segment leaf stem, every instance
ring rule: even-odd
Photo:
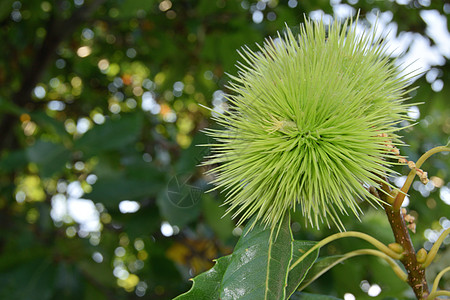
[[[350,258],[362,255],[370,255],[377,256],[384,259],[390,266],[396,275],[403,281],[407,282],[407,275],[391,257],[380,251],[373,249],[361,249],[352,251],[345,254],[339,259],[335,261],[315,275],[309,282],[309,283],[300,287],[299,290],[303,289],[316,279],[336,265]]]
[[[407,178],[405,182],[397,196],[393,205],[393,209],[395,210],[399,210],[408,191],[413,181],[416,174],[416,171],[413,167],[409,173]],[[450,147],[444,146],[439,146],[430,150],[423,154],[415,164],[416,168],[420,168],[425,161],[431,156],[434,154],[441,152],[450,151]]]
[[[425,262],[423,263],[423,267],[425,268],[429,266],[435,257],[436,254],[447,235],[449,235],[450,233],[450,228],[449,228],[442,232],[442,233],[438,239],[434,244],[431,249],[427,255]]]
[[[437,291],[432,293],[426,298],[432,300],[436,298],[436,297],[443,296],[450,296],[450,291]]]
[[[306,252],[299,258],[290,266],[289,271],[290,271],[297,265],[302,261],[311,253],[317,249],[322,247],[327,244],[333,241],[341,238],[352,237],[356,237],[364,240],[370,243],[382,252],[388,256],[393,259],[398,259],[398,260],[402,258],[402,254],[397,253],[392,250],[388,247],[376,239],[369,235],[360,232],[350,231],[348,232],[343,232],[334,234],[322,240],[316,244]]]
[[[430,295],[432,295],[435,291],[436,293],[439,283],[439,282],[442,277],[446,272],[450,271],[450,266],[448,267],[447,267],[440,272],[438,274],[435,279],[433,283],[433,287],[431,292]]]

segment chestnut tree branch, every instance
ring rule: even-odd
[[[418,300],[427,298],[429,294],[428,285],[425,276],[425,270],[422,265],[417,261],[417,257],[410,237],[409,232],[402,214],[401,210],[396,209],[387,203],[389,203],[387,198],[391,191],[391,189],[388,184],[382,182],[381,186],[382,192],[378,193],[379,197],[384,203],[383,205],[394,235],[395,241],[403,247],[404,251],[402,258],[400,260],[406,270],[408,275],[408,279],[407,281],[413,290]]]

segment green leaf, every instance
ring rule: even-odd
[[[233,299],[263,299],[267,300],[272,299],[277,300],[285,298],[286,293],[285,289],[287,282],[287,276],[289,265],[292,255],[292,233],[290,227],[290,218],[289,214],[285,214],[280,226],[270,229],[265,227],[260,223],[256,223],[255,217],[248,223],[241,238],[236,245],[230,264],[225,273],[222,281],[220,299],[224,300]]]
[[[134,213],[128,213],[124,214],[119,211],[111,214],[114,220],[123,226],[123,232],[127,232],[126,233],[130,239],[143,238],[141,237],[149,236],[155,233],[155,231],[159,230],[161,225],[161,219],[158,211],[153,204],[144,206],[146,204],[142,203],[142,207],[138,211]]]
[[[299,286],[298,290],[302,290],[316,279],[333,267],[337,264],[341,262],[346,257],[343,255],[338,255],[334,256],[330,256],[318,259],[317,260],[310,269],[306,275],[306,276]]]
[[[108,300],[107,296],[94,285],[88,281],[86,281],[85,290],[85,295],[84,300]]]
[[[89,278],[95,278],[97,283],[102,285],[102,286],[110,288],[115,287],[116,283],[115,282],[115,278],[111,271],[110,267],[107,262],[97,263],[93,264],[91,260],[84,259],[78,261],[78,267],[86,279],[89,281]]]
[[[56,267],[56,273],[54,287],[54,294],[53,299],[57,299],[74,300],[82,299],[83,293],[83,283],[84,283],[81,279],[81,275],[78,267],[73,264],[68,263],[63,261],[58,263]]]
[[[225,241],[232,236],[232,232],[234,228],[234,223],[229,215],[225,215],[226,209],[222,206],[218,205],[218,201],[217,203],[209,193],[203,196],[202,207],[203,215],[206,222],[211,228],[214,232],[221,240]]]
[[[191,144],[187,149],[183,150],[176,165],[176,169],[177,173],[185,173],[190,172],[204,160],[204,157],[210,154],[210,150],[208,146],[204,146],[210,142],[210,138],[203,132],[199,132],[195,134],[195,135]]]
[[[37,111],[30,113],[31,119],[38,124],[40,128],[42,128],[45,132],[50,133],[52,133],[56,135],[60,138],[66,138],[66,141],[70,139],[71,141],[71,135],[66,131],[65,126],[63,122],[51,117],[44,112],[42,111]]]
[[[320,295],[316,294],[304,293],[296,292],[291,296],[290,300],[339,300],[339,298],[333,297],[334,296]]]
[[[119,204],[120,201],[127,200],[140,200],[137,198],[155,196],[163,187],[162,182],[156,180],[152,181],[140,180],[123,176],[119,176],[114,178],[100,178],[93,186],[92,192],[85,196],[95,202],[102,202],[109,208],[114,207]]]
[[[152,8],[155,4],[155,1],[141,0],[125,0],[118,3],[120,3],[120,7],[119,9],[121,18],[129,18],[136,17],[138,11],[141,10],[148,12],[150,12]]]
[[[189,291],[175,298],[174,300],[202,300],[219,299],[220,293],[220,285],[224,274],[231,260],[232,255],[227,255],[229,256],[222,257],[216,260],[215,266],[209,270],[199,275],[192,279],[193,285]]]
[[[0,97],[0,112],[5,113],[11,113],[17,115],[19,115],[24,112],[24,109],[9,101],[5,99]],[[6,14],[11,10],[2,8],[5,6],[9,6],[15,1],[13,0],[7,0],[5,1],[0,2],[0,19],[3,19],[2,15],[3,16],[6,12]]]
[[[95,155],[103,151],[121,148],[136,140],[141,131],[143,123],[143,116],[140,114],[133,114],[131,115],[124,115],[119,119],[108,119],[104,124],[95,126],[87,132],[75,143],[75,147],[84,151],[87,156]]]
[[[289,271],[288,280],[288,284],[286,289],[286,293],[288,297],[292,295],[303,280],[314,263],[317,259],[320,249],[317,249],[307,256],[291,270]],[[308,241],[293,241],[293,249],[292,262],[297,261],[302,255],[316,244],[316,242]]]
[[[0,172],[4,173],[9,172],[16,170],[16,171],[22,168],[23,167],[25,167],[28,162],[27,155],[25,150],[16,150],[4,155],[3,156],[0,160]]]
[[[0,299],[29,300],[27,299],[44,300],[49,300],[53,297],[56,275],[56,265],[51,263],[51,257],[46,258],[41,258],[29,261],[26,263],[18,265],[5,272],[0,272]]]
[[[120,201],[127,200],[141,200],[141,198],[155,196],[165,187],[164,178],[164,174],[156,168],[153,164],[144,162],[141,158],[141,161],[137,161],[130,164],[121,166],[122,170],[118,171],[109,163],[102,159],[96,167],[95,172],[98,176],[98,180],[93,186],[91,193],[87,194],[87,197],[95,202],[102,202],[109,208],[115,207],[116,209]],[[105,158],[105,154],[102,158]]]
[[[55,173],[62,170],[65,166],[69,160],[71,154],[69,150],[65,148],[62,144],[58,144],[51,142],[41,140],[37,140],[33,146],[29,147],[26,151],[27,156],[29,161],[37,164],[39,168],[39,171],[43,177],[50,177]]]
[[[4,273],[12,270],[19,266],[27,265],[29,263],[33,261],[38,261],[43,260],[47,257],[51,255],[51,253],[48,248],[34,246],[32,252],[27,249],[16,250],[13,252],[3,252],[0,258],[0,273]]]
[[[176,198],[169,190],[165,190],[158,195],[157,202],[158,207],[162,216],[165,217],[170,224],[182,227],[192,221],[197,220],[201,210],[201,198],[195,193],[191,192],[187,194],[180,194],[180,197],[186,196],[187,197],[185,202],[181,203],[178,202],[178,195]],[[187,205],[188,202],[191,205]]]

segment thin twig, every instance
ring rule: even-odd
[[[431,156],[434,154],[441,152],[450,151],[450,147],[444,146],[440,146],[432,149],[423,154],[415,164],[416,168],[412,168],[402,188],[401,187],[401,192],[399,192],[396,198],[393,206],[394,210],[399,210],[408,191],[413,181],[416,174],[416,169],[421,167],[424,162]]]

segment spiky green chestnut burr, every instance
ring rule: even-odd
[[[228,96],[230,110],[223,114],[217,114],[214,118],[224,129],[206,129],[206,132],[218,142],[210,145],[213,153],[205,164],[214,166],[210,172],[215,175],[214,183],[225,192],[229,212],[233,212],[233,217],[240,216],[239,223],[255,215],[268,226],[274,227],[289,209],[300,208],[306,219],[315,227],[324,222],[328,224],[333,223],[343,229],[340,216],[350,211],[357,216],[361,213],[358,202],[364,198],[374,204],[380,201],[367,190],[367,186],[377,186],[382,178],[391,172],[390,167],[398,158],[395,146],[401,143],[397,134],[399,122],[408,118],[405,114],[409,106],[404,103],[407,84],[407,79],[399,74],[403,71],[388,58],[385,45],[371,33],[356,33],[356,22],[349,20],[341,24],[337,22],[328,27],[322,23],[307,20],[300,28],[300,34],[296,37],[289,28],[276,39],[267,39],[257,52],[244,47],[237,77],[232,75],[229,87],[233,94]]]

